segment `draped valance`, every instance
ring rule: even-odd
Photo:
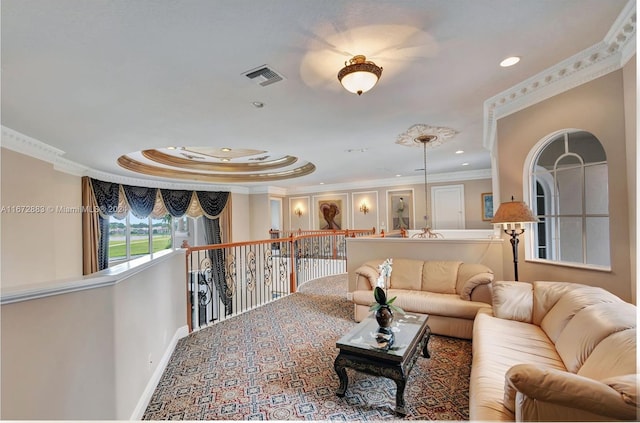
[[[113,215],[123,218],[130,210],[137,218],[153,217],[158,218],[169,214],[173,217],[179,218],[185,215],[193,217],[205,216],[210,219],[216,219],[226,206],[230,192],[177,190],[152,188],[133,186],[101,181],[91,178],[90,181],[97,209],[103,218]]]

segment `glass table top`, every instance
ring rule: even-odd
[[[398,361],[402,359],[407,352],[407,348],[415,341],[416,336],[421,330],[429,316],[409,313],[403,314],[399,313],[395,313],[393,322],[391,328],[394,334],[395,340],[391,348],[388,350],[378,348],[378,344],[376,341],[376,333],[378,332],[379,326],[372,312],[370,316],[365,319],[336,342],[336,346],[342,350],[354,352],[367,355],[371,355],[394,361]]]

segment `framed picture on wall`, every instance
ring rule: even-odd
[[[388,192],[388,214],[390,223],[389,230],[409,229],[414,228],[413,207],[413,190],[407,190],[405,191],[392,191]]]
[[[318,221],[317,229],[325,230],[326,229],[333,229],[340,230],[343,226],[343,216],[344,212],[343,207],[343,202],[341,198],[330,198],[328,199],[318,199],[316,204],[317,216],[317,223]]]
[[[493,197],[492,193],[481,193],[482,211],[482,221],[490,221],[493,217],[494,212],[493,211]]]

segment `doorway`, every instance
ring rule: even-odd
[[[464,185],[459,185],[437,186],[431,188],[431,199],[433,214],[432,224],[434,229],[465,229],[464,196]]]

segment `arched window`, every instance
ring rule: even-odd
[[[528,186],[530,205],[540,221],[533,226],[533,235],[527,251],[527,259],[558,262],[569,265],[610,268],[609,212],[608,207],[608,170],[605,150],[599,140],[591,133],[578,130],[566,130],[554,134],[538,143],[530,155]]]

